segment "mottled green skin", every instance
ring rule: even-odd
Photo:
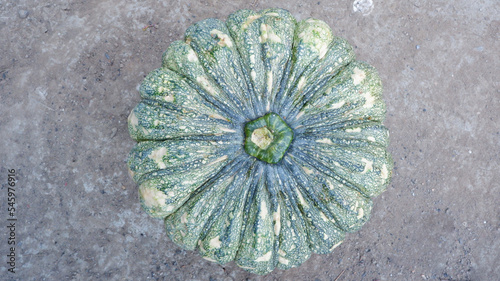
[[[241,10],[229,16],[226,22],[215,19],[202,20],[187,29],[184,40],[173,42],[164,53],[161,66],[146,77],[140,87],[141,101],[129,115],[129,130],[132,138],[138,142],[129,155],[128,163],[131,175],[138,185],[141,205],[151,216],[164,219],[167,233],[174,242],[189,250],[196,250],[205,258],[222,264],[233,260],[240,266],[253,273],[266,274],[275,268],[286,269],[298,266],[309,258],[312,253],[329,253],[342,242],[346,233],[358,230],[369,218],[373,197],[384,191],[391,179],[393,163],[387,148],[390,134],[383,124],[386,109],[382,96],[382,84],[376,70],[368,64],[355,60],[353,49],[346,40],[335,36],[325,22],[313,18],[297,22],[289,12],[281,9],[269,9],[261,11]],[[251,147],[252,133],[266,126],[253,137],[257,147]]]
[[[245,125],[245,150],[249,155],[253,156],[262,161],[264,161],[270,164],[274,164],[279,162],[288,148],[293,138],[293,132],[281,118],[280,116],[274,113],[269,113],[264,116],[250,122]],[[265,128],[269,135],[268,137],[273,138],[266,147],[260,147],[251,139],[256,130]]]

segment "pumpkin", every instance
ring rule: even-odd
[[[171,240],[186,249],[198,251],[205,259],[223,264],[233,260],[241,267],[253,273],[266,274],[276,268],[285,269],[298,266],[309,258],[311,253],[328,254],[343,241],[345,233],[356,231],[368,220],[372,204],[371,198],[380,194],[390,181],[393,163],[388,150],[388,130],[383,124],[385,113],[381,81],[375,69],[366,63],[356,60],[352,48],[346,40],[336,36],[325,22],[313,18],[298,21],[284,9],[266,9],[261,11],[240,10],[230,15],[226,22],[216,19],[207,19],[194,24],[186,30],[184,40],[173,42],[164,53],[161,67],[148,74],[140,86],[141,101],[129,115],[128,126],[131,137],[137,141],[128,158],[129,172],[139,187],[140,201],[144,210],[153,217],[164,219],[166,231]]]

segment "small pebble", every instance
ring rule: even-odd
[[[25,10],[19,10],[18,12],[18,16],[22,19],[26,19],[28,17],[29,13],[29,11]]]
[[[416,45],[416,48],[417,50],[420,49],[420,45]]]

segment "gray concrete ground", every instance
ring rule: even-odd
[[[496,0],[419,1],[381,0],[365,1],[252,1],[111,1],[7,1],[0,2],[0,180],[2,185],[0,199],[0,280],[15,280],[500,280],[500,21],[500,3]],[[394,178],[387,191],[377,198],[371,219],[359,232],[352,234],[331,254],[313,256],[301,266],[287,271],[277,270],[264,277],[249,274],[232,263],[222,266],[202,259],[196,253],[180,249],[166,238],[162,222],[148,217],[139,207],[137,190],[126,169],[126,156],[134,144],[128,134],[125,118],[139,100],[138,85],[147,73],[160,65],[161,54],[172,41],[179,39],[190,24],[208,17],[226,18],[233,11],[243,8],[263,9],[268,7],[284,7],[299,19],[313,17],[325,20],[337,35],[347,38],[355,48],[358,58],[369,62],[380,71],[388,113],[386,123],[391,132],[391,150],[395,161]],[[16,170],[15,275],[8,272],[9,236],[8,169]]]

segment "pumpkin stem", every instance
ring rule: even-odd
[[[272,164],[278,163],[283,157],[293,138],[293,131],[279,115],[275,113],[268,113],[268,114],[249,122],[245,125],[245,143],[244,147],[246,152],[250,155],[255,157],[260,160]]]

